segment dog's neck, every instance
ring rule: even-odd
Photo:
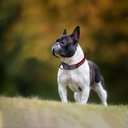
[[[65,57],[60,57],[60,60],[65,63],[69,65],[75,64],[80,62],[84,57],[84,54],[79,44],[78,43],[77,49],[74,55],[72,57],[68,58],[68,57],[63,58]]]

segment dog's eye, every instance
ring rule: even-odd
[[[63,40],[61,42],[62,45],[65,45],[66,42]]]

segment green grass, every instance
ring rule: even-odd
[[[109,105],[108,107],[104,107],[100,105],[94,104],[81,105],[73,103],[65,104],[55,101],[39,100],[41,99],[35,98],[27,99],[19,97],[17,98],[12,98],[0,97],[0,128],[124,128],[128,127],[128,105],[117,105],[119,106],[113,105]]]

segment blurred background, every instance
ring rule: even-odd
[[[60,100],[58,93],[57,80],[56,82],[58,67],[60,63],[59,59],[52,56],[51,52],[51,48],[57,38],[61,35],[64,28],[66,28],[69,35],[78,24],[81,28],[81,34],[79,42],[85,53],[87,58],[93,61],[98,64],[104,77],[108,94],[108,103],[115,104],[128,104],[128,0],[0,0],[0,95],[11,96],[11,97],[18,96],[28,97],[35,96],[45,99],[56,100]],[[91,92],[91,95],[88,102],[95,102],[99,103],[100,101],[96,93]],[[68,97],[70,101],[73,101],[73,93],[68,89]]]

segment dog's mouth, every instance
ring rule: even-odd
[[[55,52],[54,45],[51,50],[51,51],[53,55],[54,56],[58,58],[59,58],[59,55]]]

